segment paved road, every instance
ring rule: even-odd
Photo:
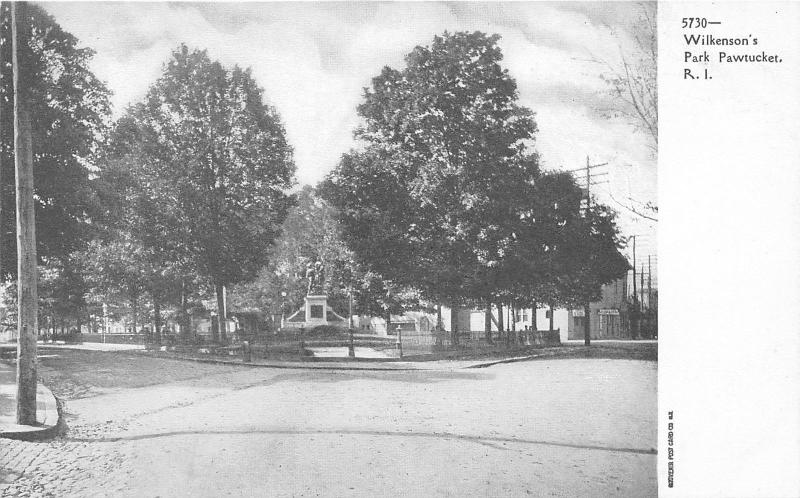
[[[13,443],[0,449],[4,472],[0,492],[22,496],[518,496],[656,496],[656,363],[624,360],[562,360],[521,362],[476,370],[393,372],[277,370],[191,363],[122,353],[44,350],[41,368],[56,394],[65,398],[70,429],[66,436],[50,443]]]

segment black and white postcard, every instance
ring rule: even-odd
[[[439,497],[795,497],[800,495],[800,343],[796,319],[800,300],[800,196],[798,104],[800,4],[743,2],[1,2],[0,19],[0,495],[14,497]]]

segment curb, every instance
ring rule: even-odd
[[[59,434],[63,426],[63,418],[62,405],[49,388],[40,383],[37,385],[37,420],[42,418],[43,420],[41,424],[37,426],[26,426],[14,424],[0,429],[0,438],[28,441],[38,441],[52,438]]]
[[[224,365],[282,369],[325,370],[374,371],[432,371],[441,370],[441,368],[397,367],[366,366],[362,367],[349,365],[335,365],[335,363],[341,363],[348,360],[344,359],[325,359],[319,358],[311,359],[311,357],[303,362],[274,364],[247,362],[209,358],[201,358],[178,355],[170,356],[154,354],[147,352],[138,353],[151,357]],[[486,368],[494,365],[541,359],[550,356],[545,354],[537,354],[519,357],[515,357],[476,363],[470,365],[458,367],[458,369],[469,369]],[[430,364],[434,360],[419,361],[409,360],[405,361],[397,359],[384,360],[376,362],[371,359],[356,360],[365,363],[401,363]],[[321,363],[334,363],[332,364],[321,365]],[[451,360],[464,362],[466,360]],[[315,364],[320,366],[311,366]]]
[[[479,363],[465,367],[463,368],[468,368],[472,369],[479,368],[486,368],[494,365],[519,362],[533,360],[539,358],[545,357],[547,355],[529,355],[529,356],[509,358],[482,363]]]
[[[428,371],[432,369],[426,369],[411,367],[399,367],[393,368],[376,366],[372,367],[364,367],[341,365],[330,365],[312,366],[312,364],[317,365],[324,362],[318,360],[309,360],[307,365],[299,362],[295,364],[270,364],[224,360],[209,358],[200,358],[176,355],[174,356],[163,356],[145,353],[139,353],[152,357],[204,363],[262,368],[289,369],[316,370],[339,370],[362,371]],[[396,360],[392,363],[398,363]]]
[[[284,369],[315,370],[336,370],[359,371],[435,371],[442,370],[438,368],[400,367],[392,368],[376,366],[365,367],[332,365],[323,365],[317,366],[307,365],[299,362],[295,364],[268,364],[215,359],[211,358],[201,358],[182,356],[160,356],[144,353],[148,356],[153,357],[195,362],[237,366]],[[457,369],[470,369],[485,368],[500,364],[527,361],[547,357],[547,355],[531,355],[529,356],[509,358],[480,363],[460,367]],[[319,364],[327,361],[319,359],[306,361],[309,363]],[[391,363],[397,363],[402,360],[392,360]],[[429,361],[413,363],[432,363]],[[365,364],[370,361],[364,360]],[[335,360],[329,363],[336,363]]]

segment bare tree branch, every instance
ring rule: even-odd
[[[592,61],[604,66],[606,70],[600,77],[610,85],[609,93],[618,104],[613,110],[614,114],[628,118],[635,127],[645,131],[652,138],[651,149],[656,151],[658,142],[657,75],[657,35],[654,12],[650,11],[656,7],[650,4],[640,4],[641,10],[639,17],[633,27],[633,37],[636,47],[634,51],[627,53],[620,46],[620,62],[618,66],[592,56]]]

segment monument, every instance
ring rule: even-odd
[[[286,320],[285,327],[296,328],[310,328],[322,325],[344,324],[347,320],[334,312],[327,304],[327,295],[324,290],[325,274],[325,267],[322,262],[318,261],[313,264],[309,262],[306,267],[307,293],[305,298],[304,307],[293,314]]]

